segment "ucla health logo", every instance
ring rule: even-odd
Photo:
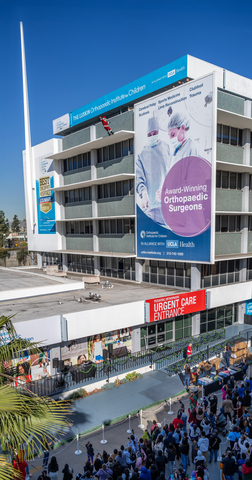
[[[140,235],[142,239],[145,238],[145,231],[142,230],[140,233]]]
[[[166,248],[179,248],[179,241],[177,240],[166,240]]]

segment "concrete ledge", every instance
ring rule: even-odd
[[[16,299],[36,297],[39,296],[48,295],[72,291],[81,290],[85,288],[84,282],[76,282],[72,283],[66,284],[61,283],[56,285],[51,285],[29,288],[20,289],[12,290],[8,290],[0,292],[0,302],[12,300]]]

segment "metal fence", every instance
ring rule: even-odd
[[[233,345],[237,339],[244,338],[247,342],[252,334],[252,327],[231,338],[226,339],[226,330],[224,329],[192,337],[181,340],[172,344],[167,344],[154,350],[147,350],[129,354],[115,358],[104,360],[103,363],[97,365],[87,361],[84,365],[77,367],[72,367],[51,377],[29,383],[27,386],[32,391],[39,396],[50,396],[59,395],[60,393],[83,387],[102,380],[107,381],[110,377],[136,370],[142,367],[153,366],[158,370],[163,369],[171,376],[180,372],[185,362],[183,354],[189,343],[192,343],[192,349],[193,353],[190,359],[190,363],[192,366],[197,364],[201,361],[213,356],[219,356],[224,349],[225,344]]]
[[[224,329],[184,339],[176,342],[172,344],[170,343],[158,347],[154,350],[149,349],[142,351],[108,359],[97,365],[87,361],[84,365],[77,367],[71,367],[53,376],[40,380],[34,381],[26,385],[31,391],[40,396],[50,396],[59,395],[60,393],[83,387],[102,380],[106,381],[112,376],[123,374],[143,367],[156,365],[156,369],[167,367],[183,362],[183,351],[187,348],[188,343],[192,343],[193,351],[197,352],[201,357],[207,353],[207,346],[221,342],[225,342],[225,336],[226,332]]]

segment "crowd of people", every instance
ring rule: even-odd
[[[173,421],[169,424],[162,426],[154,420],[149,430],[146,430],[139,440],[133,430],[126,444],[110,453],[105,451],[95,454],[93,446],[89,441],[86,445],[87,453],[87,459],[82,473],[77,473],[75,479],[116,480],[168,480],[186,480],[189,476],[188,471],[190,466],[192,480],[209,480],[208,466],[213,462],[219,462],[225,480],[234,480],[234,473],[238,475],[240,480],[252,480],[252,418],[250,411],[252,392],[252,378],[245,377],[243,382],[237,382],[231,376],[226,385],[222,386],[222,398],[218,409],[218,399],[215,393],[210,394],[208,398],[204,397],[199,400],[196,392],[190,393],[188,409],[187,413],[181,400],[179,409]],[[53,456],[38,480],[58,479],[58,468],[57,459]],[[62,480],[72,480],[74,473],[67,464],[62,471]],[[227,444],[226,452],[219,459],[218,456],[221,442]],[[224,438],[219,438],[222,433]]]

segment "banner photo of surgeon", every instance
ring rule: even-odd
[[[81,365],[85,363],[88,359],[88,350],[87,341],[77,343],[77,341],[73,341],[68,345],[61,348],[61,360],[63,360],[65,365],[67,366],[71,364],[71,365],[75,366],[76,365]]]
[[[132,332],[131,328],[122,329],[95,335],[88,337],[88,359],[95,363],[100,363],[104,361],[103,354],[103,350],[108,350],[108,345],[111,344],[113,345],[113,352],[115,357],[119,356],[120,354],[124,355],[131,352],[132,344]]]
[[[214,244],[211,240],[214,236],[214,211],[212,197],[212,176],[215,172],[216,130],[214,115],[216,108],[216,97],[213,73],[195,81],[191,81],[137,104],[134,109],[135,140],[134,144],[136,183],[137,258],[157,258],[161,260],[207,262],[212,262],[214,257]]]

